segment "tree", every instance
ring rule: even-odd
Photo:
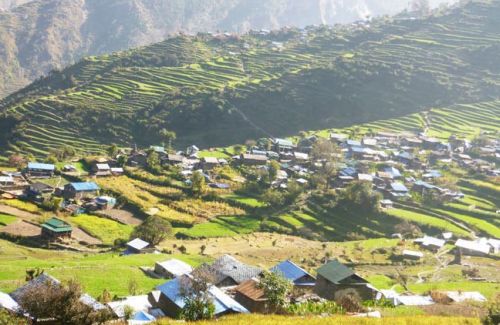
[[[345,208],[354,208],[362,211],[369,212],[379,212],[380,206],[380,202],[382,198],[381,194],[373,190],[371,183],[367,182],[357,182],[352,183],[343,190],[340,194],[339,205]]]
[[[160,130],[160,136],[165,143],[168,149],[170,150],[172,147],[173,141],[175,141],[177,137],[176,133],[174,131],[170,131],[164,128]]]
[[[250,139],[245,142],[245,147],[246,145],[247,150],[250,150],[257,145],[257,142],[254,140],[253,140]]]
[[[102,324],[112,318],[111,314],[107,309],[99,310],[98,311],[80,301],[82,294],[81,286],[77,283],[71,280],[67,285],[49,281],[47,281],[38,285],[29,287],[23,292],[19,300],[20,307],[34,319],[34,323],[37,323],[39,319],[53,319],[59,324],[80,324],[85,325],[98,324]]]
[[[400,233],[403,237],[408,238],[413,238],[418,237],[422,235],[422,231],[421,230],[418,226],[413,224],[406,220],[404,220],[404,221],[398,224],[394,227],[394,229],[396,233]]]
[[[240,145],[235,145],[234,147],[233,145],[233,150],[236,155],[238,155],[242,153],[243,153],[244,149],[244,146]]]
[[[167,238],[172,234],[172,227],[170,223],[166,220],[160,217],[156,216],[149,216],[142,224],[136,227],[132,233],[131,238],[140,238],[145,241],[146,241],[152,245],[157,245]]]
[[[325,180],[323,183],[328,190],[329,186],[329,179],[334,176],[337,172],[338,168],[338,157],[341,157],[341,153],[340,149],[337,145],[326,139],[320,139],[314,143],[311,153],[311,156],[316,160],[321,162],[321,167],[318,172],[320,178],[321,176]]]
[[[215,314],[215,306],[209,293],[210,286],[214,281],[214,277],[208,266],[204,265],[193,271],[191,276],[184,276],[179,279],[180,283],[180,294],[184,299],[185,305],[181,312],[181,318],[182,318],[188,321],[196,321],[206,319],[212,319]]]
[[[266,271],[264,271],[263,275],[257,287],[263,289],[268,302],[270,308],[275,311],[285,307],[287,302],[287,297],[290,292],[292,288],[292,283],[281,275],[282,274]]]
[[[153,171],[158,171],[160,165],[160,161],[158,153],[157,154],[154,150],[150,150],[148,154],[146,163],[148,168]]]
[[[204,175],[201,172],[197,171],[192,174],[191,181],[191,188],[192,194],[196,197],[200,197],[206,193],[206,184]]]
[[[108,155],[112,158],[115,158],[117,155],[119,151],[119,149],[117,145],[116,144],[112,144],[108,147],[107,151]]]
[[[362,304],[361,298],[358,292],[354,289],[348,289],[340,290],[335,293],[335,302],[348,312],[364,312],[365,308]]]
[[[269,164],[268,173],[270,181],[272,182],[277,179],[276,178],[278,174],[278,173],[281,169],[281,167],[280,163],[274,160],[272,160]]]
[[[285,202],[285,198],[283,194],[277,190],[273,189],[268,189],[268,190],[264,192],[261,199],[271,207],[274,209],[277,209],[283,206]]]
[[[9,166],[14,167],[18,169],[20,169],[25,167],[27,163],[27,161],[22,155],[16,154],[11,154],[13,155],[9,156]]]

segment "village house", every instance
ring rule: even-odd
[[[189,286],[189,282],[192,278],[187,275],[183,275],[165,283],[157,287],[159,294],[157,298],[152,294],[149,295],[149,300],[154,307],[162,310],[167,317],[177,318],[185,305],[186,301],[182,293],[183,289],[183,286]],[[215,307],[214,315],[217,317],[229,314],[240,313],[249,313],[248,310],[235,300],[226,294],[214,285],[210,285],[207,292]]]
[[[30,185],[29,185],[28,189],[26,193],[27,198],[33,201],[38,202],[42,202],[49,198],[53,194],[55,189],[51,186],[40,182],[37,182]]]
[[[422,247],[434,252],[436,252],[440,249],[445,245],[445,240],[425,235],[423,238],[416,239],[415,238],[414,243],[418,244]]]
[[[395,182],[390,184],[388,190],[390,195],[393,199],[409,197],[409,191],[403,183]]]
[[[116,199],[112,197],[106,196],[99,196],[101,197],[97,197],[94,202],[95,202],[97,209],[102,210],[108,210],[113,209],[116,204]]]
[[[0,311],[5,310],[9,313],[14,314],[18,314],[20,310],[20,305],[9,295],[5,293],[1,292],[0,293]]]
[[[279,274],[293,283],[294,286],[300,288],[310,288],[314,287],[316,280],[312,275],[291,261],[290,260],[286,260],[270,269],[271,272]]]
[[[154,251],[154,247],[151,247],[150,243],[147,242],[139,238],[135,238],[126,244],[126,248],[125,255],[134,254],[139,254],[150,253]]]
[[[488,256],[490,253],[491,247],[487,243],[483,243],[478,241],[473,241],[461,239],[458,239],[455,243],[456,248],[459,252],[461,255],[478,256]]]
[[[233,290],[234,294],[234,299],[244,307],[248,310],[253,313],[259,313],[263,314],[269,312],[268,303],[267,305],[268,300],[265,294],[264,289],[258,287],[259,281],[258,279],[250,279],[243,282],[239,285]]]
[[[214,157],[202,157],[200,161],[200,168],[204,170],[205,171],[209,171],[221,165],[218,158]]]
[[[186,158],[182,155],[178,154],[170,154],[170,152],[162,162],[162,164],[166,164],[174,166],[177,165],[181,165],[185,162]]]
[[[229,287],[237,285],[249,279],[259,276],[263,272],[260,268],[244,264],[233,257],[229,255],[223,255],[217,259],[210,265],[207,266],[206,270],[213,275],[214,279],[213,284],[218,287]]]
[[[192,272],[192,267],[188,264],[184,262],[177,259],[171,259],[169,260],[155,263],[154,272],[159,275],[165,278],[174,278],[183,275],[188,274]]]
[[[272,147],[273,145],[273,151],[274,151],[280,154],[287,153],[292,153],[295,149],[296,147],[292,141],[284,139],[281,139],[277,138],[279,139],[274,139],[273,142]]]
[[[424,256],[424,254],[422,252],[410,250],[404,250],[403,249],[402,254],[403,259],[413,260],[417,261],[423,258]]]
[[[63,195],[65,199],[71,199],[80,200],[86,198],[92,198],[98,195],[100,188],[96,183],[92,182],[78,182],[76,183],[70,183],[65,185]]]
[[[243,154],[240,156],[240,160],[242,164],[252,166],[259,166],[266,165],[268,161],[268,160],[267,156],[248,154]]]
[[[315,293],[319,295],[319,296],[328,300],[335,300],[340,293],[346,289],[351,289],[356,291],[360,296],[363,301],[374,299],[378,291],[370,285],[366,280],[355,274],[353,270],[342,264],[338,260],[334,260],[322,266],[317,271],[317,277],[314,289]]]
[[[0,188],[10,187],[15,185],[15,181],[13,177],[9,175],[7,176],[0,176]]]
[[[97,177],[111,176],[111,167],[106,163],[100,163],[96,162],[92,164],[91,170],[93,175]]]
[[[124,169],[121,167],[111,167],[111,174],[114,176],[120,176],[124,174]]]
[[[391,209],[395,206],[394,205],[393,201],[389,200],[390,199],[385,199],[380,201],[380,207],[384,209]]]
[[[152,306],[148,299],[148,295],[141,295],[139,296],[129,296],[124,299],[110,302],[106,304],[113,312],[115,316],[119,319],[125,319],[126,315],[126,309],[131,309],[132,313],[131,321],[137,321],[144,318],[154,321],[157,318],[149,313]]]
[[[25,172],[27,177],[34,178],[48,178],[53,177],[53,176],[55,172],[55,165],[51,164],[47,164],[34,162],[30,162],[27,167],[26,172]]]
[[[143,151],[134,151],[129,157],[127,161],[127,163],[129,166],[136,167],[143,167],[147,166],[147,154]]]
[[[342,144],[346,142],[348,138],[348,136],[344,134],[339,134],[334,133],[330,134],[330,140],[338,145]]]
[[[150,146],[150,150],[151,150],[157,154],[160,160],[166,159],[167,153],[164,147],[162,146]]]
[[[72,229],[71,225],[60,219],[53,217],[41,225],[41,237],[49,240],[53,240],[61,238],[71,238],[72,233]]]

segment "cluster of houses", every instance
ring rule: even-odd
[[[107,308],[111,311],[117,319],[125,319],[127,310],[132,311],[128,324],[144,324],[153,322],[157,319],[165,317],[178,318],[186,303],[186,297],[191,290],[197,290],[191,284],[194,279],[206,281],[206,293],[214,304],[216,317],[237,313],[268,313],[273,311],[265,290],[260,284],[264,272],[262,268],[246,264],[229,255],[223,255],[210,264],[204,264],[195,269],[183,261],[172,259],[156,263],[153,271],[156,277],[169,279],[146,295],[130,296],[123,299],[102,304],[87,295],[82,295],[81,301],[97,310]],[[319,302],[338,299],[342,293],[355,291],[363,301],[385,299],[392,301],[394,305],[427,305],[435,303],[430,296],[399,294],[391,290],[378,290],[351,269],[337,260],[331,260],[317,269],[314,276],[293,262],[286,260],[267,270],[279,275],[290,282],[293,288],[287,299],[292,303]],[[20,306],[23,293],[29,288],[38,286],[47,281],[58,286],[59,281],[47,275],[43,274],[8,295],[0,292],[0,307],[16,314],[24,314]],[[451,302],[460,302],[468,300],[487,301],[479,292],[444,292]]]

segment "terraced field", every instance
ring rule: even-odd
[[[226,145],[262,136],[294,134],[303,129],[311,130],[345,126],[401,116],[433,107],[490,100],[499,96],[499,69],[494,65],[485,66],[489,54],[500,42],[499,29],[500,4],[496,1],[489,3],[473,3],[444,15],[421,20],[380,20],[373,23],[369,30],[350,28],[315,28],[304,34],[291,30],[263,37],[247,35],[240,37],[178,37],[147,47],[101,57],[92,57],[32,85],[2,102],[0,108],[4,119],[15,118],[15,128],[0,140],[9,146],[3,157],[15,151],[45,156],[49,150],[68,143],[80,152],[90,154],[102,151],[104,145],[114,142],[125,145],[148,144],[160,141],[159,130],[166,128],[177,132],[179,145],[194,143],[205,146]],[[495,121],[487,118],[496,114],[488,105],[499,106],[492,104],[450,106],[449,111],[430,112],[430,119],[443,129],[430,129],[444,136],[451,131],[455,117],[465,135],[473,134],[477,125],[487,129],[495,129]],[[418,128],[422,126],[422,116],[414,115],[394,124],[390,121],[385,125],[374,122],[373,127]],[[465,113],[479,123],[470,126],[459,117]],[[456,114],[447,125],[439,121],[447,114]],[[273,41],[283,42],[283,49],[277,49]],[[489,116],[483,114],[483,110],[491,112]],[[71,85],[60,81],[71,80]]]

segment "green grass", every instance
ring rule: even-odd
[[[252,197],[235,194],[229,194],[231,195],[226,195],[221,197],[230,201],[234,201],[245,205],[254,208],[259,208],[264,207],[267,205],[265,203],[257,199]]]
[[[398,218],[408,220],[408,221],[442,230],[450,231],[458,235],[469,236],[468,232],[458,227],[449,221],[428,215],[407,210],[397,209],[392,209],[387,212],[388,215]]]
[[[436,282],[417,284],[412,284],[408,285],[409,289],[414,292],[418,294],[427,292],[431,290],[454,291],[478,291],[484,295],[488,299],[493,298],[496,294],[500,292],[500,284],[498,283],[475,282],[471,281],[457,281],[455,282]]]
[[[19,200],[15,199],[16,200],[0,200],[0,204],[2,204],[19,209],[20,210],[26,211],[32,213],[40,213],[41,209],[36,205],[32,203]]]
[[[93,255],[25,248],[0,240],[0,291],[11,292],[24,283],[26,269],[38,268],[42,269],[47,273],[61,280],[75,279],[82,284],[86,292],[96,297],[105,289],[119,296],[129,295],[128,286],[130,280],[137,281],[139,293],[146,294],[156,286],[166,281],[165,280],[149,278],[138,267],[143,266],[153,267],[155,262],[175,258],[182,260],[194,266],[210,260],[206,257],[195,255],[176,255],[154,254],[122,256],[110,253]]]
[[[102,240],[104,244],[112,245],[116,239],[128,239],[133,231],[133,227],[129,225],[124,225],[115,221],[108,219],[90,215],[83,214],[71,218],[71,222],[84,230],[89,233],[93,236]]]
[[[8,225],[16,221],[17,219],[17,218],[12,216],[0,213],[0,227]]]
[[[191,238],[202,238],[225,237],[230,237],[238,235],[251,233],[257,231],[260,226],[260,220],[256,218],[247,216],[236,216],[232,217],[219,217],[210,221],[210,222],[199,224],[187,229],[179,229],[177,234]]]

